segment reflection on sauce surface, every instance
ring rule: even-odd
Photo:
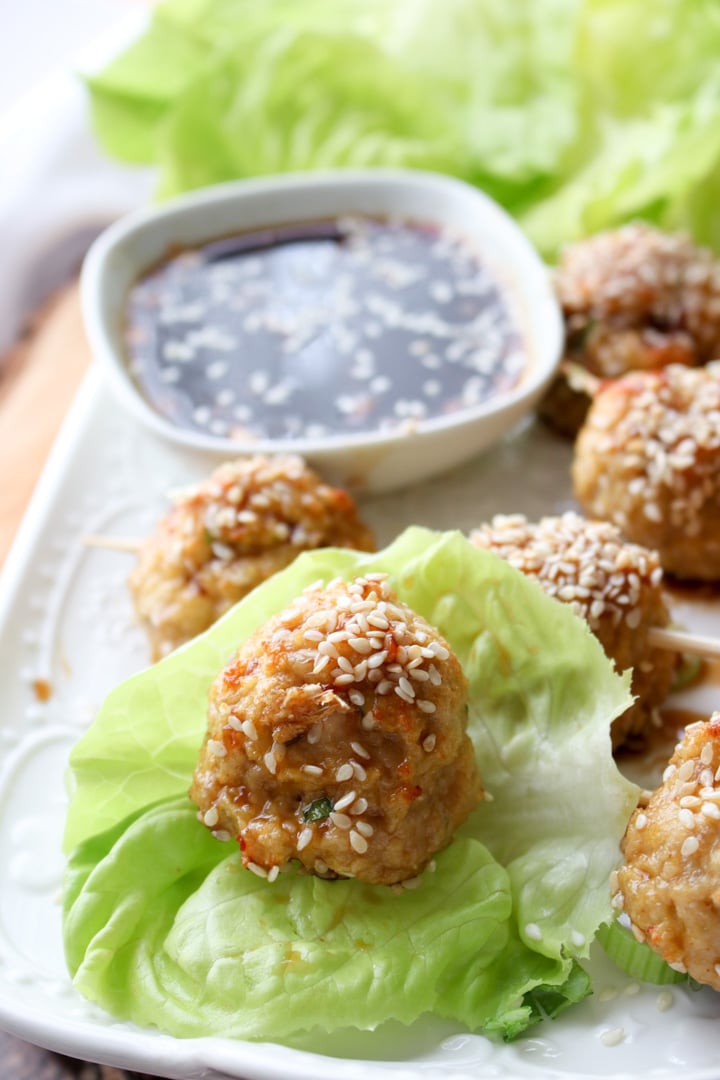
[[[176,426],[222,437],[288,439],[395,430],[477,405],[517,384],[527,366],[523,343],[501,287],[469,244],[430,225],[356,217],[336,221],[305,223],[230,238],[173,256],[134,285],[128,299],[126,339],[130,370],[147,402]]]

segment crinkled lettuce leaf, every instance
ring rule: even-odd
[[[102,71],[89,78],[95,133],[109,152],[124,160],[159,166],[159,194],[168,195],[227,180],[276,172],[335,166],[404,166],[442,170],[483,187],[515,215],[550,257],[562,243],[638,215],[670,228],[687,227],[703,242],[720,245],[717,179],[720,167],[720,9],[715,0],[656,0],[651,9],[635,0],[409,0],[201,0],[167,0],[156,9],[146,33]]]
[[[619,840],[636,800],[636,789],[621,777],[612,759],[608,724],[629,704],[628,679],[617,676],[584,622],[495,555],[472,547],[462,535],[411,528],[377,555],[329,549],[308,553],[253,592],[206,633],[116,689],[71,754],[72,797],[65,831],[70,857],[64,904],[64,930],[68,965],[81,992],[118,1015],[183,1035],[214,1034],[278,1039],[315,1025],[327,1031],[348,1025],[369,1029],[391,1017],[408,1023],[428,1010],[488,1033],[513,1037],[542,1015],[553,1015],[588,992],[588,979],[579,966],[599,925],[610,917],[608,875],[619,859]],[[456,652],[469,679],[469,729],[490,801],[481,804],[413,892],[284,873],[272,885],[243,869],[234,845],[217,842],[198,821],[186,794],[204,729],[208,685],[242,640],[314,581],[384,570],[401,598],[437,626]]]

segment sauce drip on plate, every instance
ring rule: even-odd
[[[137,282],[130,291],[126,339],[131,373],[148,402],[169,421],[182,428],[237,440],[313,438],[404,428],[475,406],[515,386],[527,365],[522,339],[502,288],[467,241],[422,223],[355,217],[333,221],[302,223],[232,237],[172,256]]]

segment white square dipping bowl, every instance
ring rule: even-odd
[[[85,323],[93,354],[105,370],[120,403],[161,438],[226,459],[248,454],[299,453],[327,479],[358,491],[381,492],[412,484],[469,459],[499,439],[533,407],[555,372],[563,346],[562,318],[545,265],[513,220],[492,200],[472,186],[449,177],[417,171],[373,169],[308,173],[234,182],[210,188],[129,215],[108,228],[91,246],[82,271],[82,300]],[[403,424],[394,429],[312,438],[238,440],[179,427],[167,420],[146,401],[130,374],[125,339],[126,303],[131,286],[172,252],[260,228],[331,219],[348,215],[406,219],[463,235],[496,280],[519,328],[527,356],[525,369],[517,384],[487,400],[444,415]]]

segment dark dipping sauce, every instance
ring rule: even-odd
[[[182,429],[239,440],[314,438],[377,431],[411,430],[418,423],[473,407],[517,385],[527,365],[523,341],[501,288],[468,242],[428,224],[350,216],[336,221],[302,223],[238,235],[169,258],[133,286],[129,295],[126,339],[131,373],[144,397],[164,418]]]

